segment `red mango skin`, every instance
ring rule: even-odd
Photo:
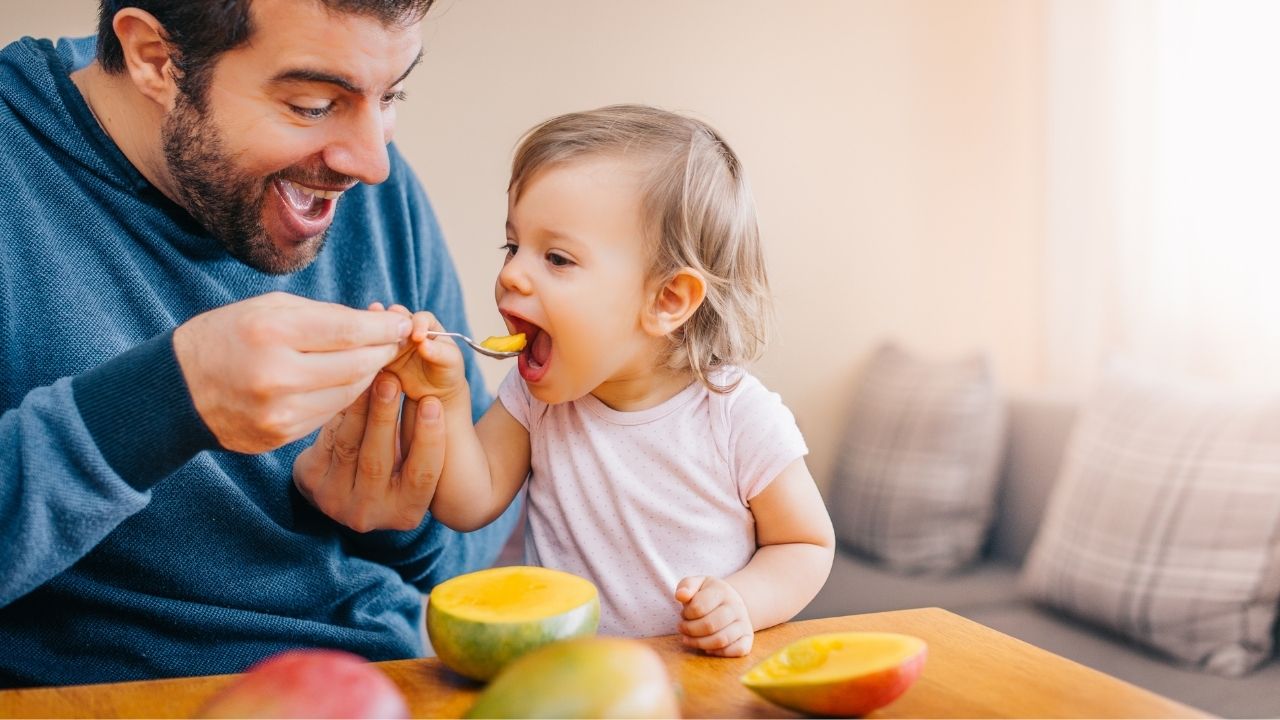
[[[200,711],[199,718],[409,718],[409,712],[404,696],[396,685],[378,668],[356,655],[338,650],[307,649],[287,651],[273,656],[255,665],[213,697]]]

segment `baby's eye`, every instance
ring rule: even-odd
[[[564,267],[574,264],[571,260],[563,255],[555,252],[548,252],[546,256],[548,261],[552,266],[559,267]]]
[[[508,242],[499,246],[499,249],[504,251],[509,259],[517,253],[518,247],[519,246],[514,243]]]
[[[408,97],[404,91],[396,91],[388,93],[381,98],[381,102],[384,107],[388,107],[398,101],[403,102]]]

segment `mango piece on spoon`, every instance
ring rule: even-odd
[[[526,335],[523,333],[503,336],[491,336],[482,341],[480,345],[490,350],[497,352],[516,352],[520,351],[525,347],[526,341]]]

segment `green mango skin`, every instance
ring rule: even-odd
[[[664,663],[655,651],[639,641],[613,637],[586,637],[552,643],[522,656],[508,665],[480,695],[468,713],[467,718],[676,718],[680,716],[679,704]]]
[[[468,678],[482,682],[490,680],[509,663],[524,654],[552,642],[576,637],[594,635],[598,626],[600,609],[598,596],[589,602],[559,615],[535,621],[512,623],[494,623],[465,620],[441,611],[429,603],[427,613],[427,629],[429,638],[438,658],[453,671]]]

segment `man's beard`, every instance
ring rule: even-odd
[[[180,93],[175,106],[166,118],[162,130],[163,149],[168,169],[183,207],[236,259],[262,272],[279,275],[301,270],[314,261],[323,246],[328,230],[283,252],[272,240],[263,224],[263,212],[277,178],[285,178],[309,185],[334,186],[352,184],[352,179],[321,166],[318,171],[292,166],[264,178],[249,176],[239,170],[226,150],[222,136],[212,118],[184,93]]]

